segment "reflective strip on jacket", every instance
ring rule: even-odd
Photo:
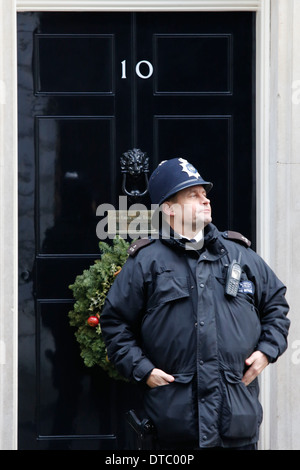
[[[262,259],[250,248],[226,237],[226,232],[221,234],[212,223],[205,228],[205,241],[203,249],[199,252],[184,249],[184,245],[176,240],[155,240],[128,259],[109,292],[100,320],[109,358],[124,376],[144,383],[147,376],[154,367],[161,369],[175,377],[175,382],[151,389],[147,386],[144,403],[147,415],[154,422],[160,439],[173,442],[197,440],[200,447],[231,446],[246,445],[257,441],[260,424],[262,420],[262,409],[258,399],[259,388],[257,378],[247,388],[241,381],[245,368],[245,360],[256,349],[266,354],[270,362],[274,362],[286,350],[289,321],[286,316],[289,308],[285,298],[286,288]],[[238,259],[241,252],[242,275],[238,295],[234,298],[227,297],[224,292],[227,267],[234,259]]]

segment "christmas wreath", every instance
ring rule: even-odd
[[[121,376],[110,361],[108,360],[106,348],[102,335],[99,319],[108,292],[116,277],[120,271],[128,256],[127,251],[130,244],[121,238],[115,238],[112,247],[104,242],[99,242],[99,247],[102,254],[101,259],[96,260],[90,267],[81,274],[77,276],[73,284],[68,287],[73,291],[73,296],[75,300],[72,311],[68,312],[70,326],[76,327],[75,336],[80,346],[80,354],[83,359],[84,363],[87,367],[99,366],[107,372],[110,377],[121,380],[127,380]]]

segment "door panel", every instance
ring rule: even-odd
[[[248,13],[18,13],[19,147],[19,426],[19,449],[120,449],[132,446],[130,434],[124,419],[124,412],[140,403],[140,392],[136,386],[113,381],[102,370],[85,368],[66,313],[72,308],[72,293],[68,287],[81,272],[100,256],[96,234],[96,209],[99,204],[110,203],[117,207],[121,189],[120,156],[129,149],[136,147],[148,153],[151,172],[160,160],[177,156],[187,158],[197,167],[202,175],[216,184],[211,194],[214,221],[220,229],[237,229],[250,238],[255,234],[254,83],[254,16]],[[142,202],[149,205],[149,198],[145,197]]]
[[[59,94],[86,94],[90,93],[97,94],[114,94],[115,90],[114,69],[114,35],[96,34],[65,34],[61,35],[57,34],[35,34],[36,65],[36,93]],[[59,49],[60,54],[56,54]]]
[[[88,15],[26,13],[18,15],[19,129],[19,257],[20,261],[19,354],[19,449],[96,449],[117,447],[117,410],[115,405],[117,386],[102,370],[85,368],[67,315],[72,306],[72,293],[68,287],[79,273],[90,266],[99,255],[98,240],[96,236],[96,208],[101,202],[116,203],[120,181],[117,166],[116,152],[130,147],[131,98],[128,83],[123,84],[123,95],[116,96],[117,79],[113,71],[115,66],[130,49],[130,44],[122,36],[130,37],[130,15],[116,15],[104,14],[100,16]],[[112,29],[111,17],[118,26]],[[119,107],[123,110],[122,114],[115,111]],[[120,137],[116,145],[116,133]]]
[[[219,94],[227,94],[231,92],[231,69],[230,65],[231,59],[231,35],[220,35],[190,34],[167,34],[163,35],[155,34],[154,39],[154,64],[156,73],[154,86],[155,94],[177,95],[184,94],[188,96],[202,94],[210,95]],[[163,69],[164,73],[160,73]]]
[[[36,121],[36,152],[37,194],[36,207],[39,224],[39,231],[38,250],[39,254],[98,253],[98,240],[94,229],[96,221],[95,214],[98,201],[111,200],[116,192],[114,147],[115,135],[115,120],[113,116],[76,117],[72,116],[37,116]],[[112,185],[107,187],[107,180],[111,181]]]
[[[230,228],[242,232],[255,243],[255,203],[252,198],[255,193],[254,122],[254,82],[253,74],[255,69],[254,56],[254,16],[250,13],[177,13],[139,14],[136,20],[136,35],[144,39],[137,42],[136,63],[145,58],[153,63],[153,80],[138,80],[136,88],[137,115],[139,119],[137,126],[137,144],[148,150],[154,166],[164,159],[183,156],[193,163],[203,177],[214,182],[214,188],[210,195],[213,211],[213,220],[221,231]]]
[[[215,194],[210,193],[210,197],[212,201],[213,214],[214,222],[217,217],[219,227],[226,227],[231,217],[232,200],[230,202],[230,178],[229,167],[231,163],[232,155],[232,151],[230,139],[232,122],[230,116],[215,116],[180,115],[176,116],[155,116],[154,127],[154,141],[156,145],[155,155],[159,155],[162,153],[166,155],[183,156],[187,158],[195,164],[203,176],[210,174],[212,168],[218,168],[218,174],[222,174],[223,182],[218,181],[218,187],[215,191],[222,193],[222,203],[220,200],[216,209],[214,204]],[[217,134],[218,138],[214,138]],[[204,154],[204,158],[200,157]]]

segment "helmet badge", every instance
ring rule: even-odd
[[[200,175],[193,165],[186,160],[182,158],[179,158],[180,165],[182,166],[182,171],[187,173],[189,177],[200,178]]]

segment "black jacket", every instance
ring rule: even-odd
[[[123,375],[143,383],[151,370],[156,367],[174,376],[176,382],[151,389],[145,385],[145,411],[155,424],[160,439],[173,442],[197,440],[200,447],[229,446],[246,445],[257,441],[259,428],[262,418],[262,409],[258,399],[258,382],[256,378],[247,388],[241,381],[245,368],[245,360],[255,350],[260,350],[268,356],[270,362],[274,362],[286,350],[289,321],[286,317],[288,305],[285,299],[285,287],[261,258],[248,247],[247,240],[238,234],[228,232],[220,233],[214,225],[210,224],[205,228],[205,244],[201,251],[186,250],[183,241],[173,239],[148,241],[140,250],[137,243],[109,292],[100,320],[103,335],[106,342],[109,358]],[[237,297],[230,298],[224,294],[226,274],[229,265],[241,252],[242,277]]]

